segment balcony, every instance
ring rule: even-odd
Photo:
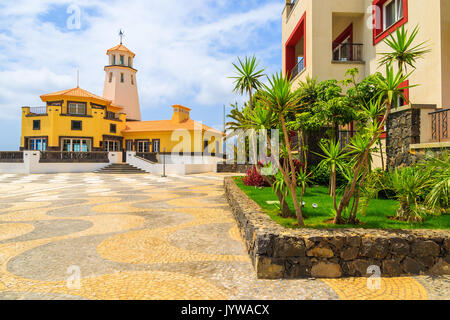
[[[349,62],[351,63],[356,62],[363,63],[363,44],[355,43],[333,43],[333,62],[340,63],[344,63]]]
[[[446,142],[450,141],[449,127],[450,125],[450,108],[448,109],[440,110],[430,113],[431,120],[432,142]]]

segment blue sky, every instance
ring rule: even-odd
[[[118,31],[122,28],[125,32],[124,44],[137,54],[134,65],[138,72],[137,76],[143,120],[161,120],[171,118],[172,104],[181,104],[192,108],[191,118],[221,129],[223,106],[243,99],[232,93],[233,63],[237,56],[256,55],[268,74],[281,70],[281,16],[284,0],[176,0],[172,1],[152,0],[107,1],[99,0],[66,1],[62,0],[16,0],[0,3],[0,150],[17,150],[20,143],[20,118],[21,106],[42,106],[39,95],[75,87],[77,70],[80,70],[80,87],[101,96],[105,74],[103,68],[107,63],[106,50],[119,42]]]

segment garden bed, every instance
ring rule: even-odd
[[[305,224],[307,228],[355,228],[378,229],[450,229],[450,215],[431,216],[427,217],[423,223],[410,223],[393,219],[396,215],[399,205],[396,200],[386,199],[372,199],[365,215],[358,215],[358,219],[362,222],[358,225],[335,225],[331,223],[334,217],[333,210],[333,204],[327,187],[319,186],[307,188],[303,201],[306,202],[303,211],[305,218]],[[247,186],[242,182],[241,177],[232,178],[241,190],[261,207],[274,221],[287,228],[298,228],[296,217],[288,218],[282,218],[279,214],[279,210],[273,202],[277,202],[277,198],[271,187],[260,188],[251,186]],[[294,207],[290,196],[286,199],[292,212],[294,212]],[[313,208],[313,204],[317,204],[317,208]]]
[[[227,197],[255,268],[258,278],[270,279],[315,277],[320,278],[332,278],[373,275],[367,273],[370,266],[378,266],[383,277],[426,274],[450,274],[450,233],[447,220],[433,222],[429,227],[437,230],[414,229],[420,226],[409,225],[403,226],[405,230],[399,230],[401,222],[386,219],[387,216],[395,214],[396,202],[391,200],[369,208],[367,215],[368,220],[361,219],[365,224],[352,228],[336,227],[325,223],[327,218],[332,218],[332,212],[324,217],[309,210],[304,210],[308,217],[305,221],[310,228],[294,228],[292,221],[274,221],[274,214],[263,211],[265,205],[260,206],[242,191],[232,178],[226,178],[224,183]],[[369,229],[377,225],[377,219],[370,221],[369,216],[379,207],[386,210],[383,222],[385,229]],[[268,201],[261,196],[265,190],[250,188],[263,192],[251,195],[257,202]],[[391,224],[394,229],[389,230],[386,226]],[[258,201],[258,194],[262,197]],[[272,196],[269,200],[276,200]]]

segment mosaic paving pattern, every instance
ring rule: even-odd
[[[450,299],[450,277],[425,277],[382,279],[380,290],[368,290],[366,279],[305,280],[257,280],[223,193],[223,175],[217,174],[162,178],[150,175],[130,175],[126,176],[86,174],[30,175],[0,174],[0,299],[44,299],[48,300],[111,299],[306,299]]]

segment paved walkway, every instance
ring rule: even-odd
[[[383,279],[380,290],[368,290],[365,279],[313,280],[257,280],[236,226],[223,194],[223,175],[216,174],[161,178],[150,175],[110,175],[88,174],[28,175],[0,174],[0,299],[298,299],[450,299],[450,277],[433,278],[427,277]]]

